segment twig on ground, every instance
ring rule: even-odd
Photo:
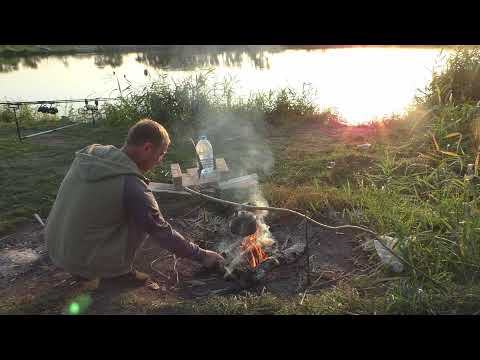
[[[309,285],[311,284],[310,275],[310,255],[309,246],[308,227],[308,223],[309,222],[305,221],[305,246],[306,262],[306,269],[307,281],[307,285]],[[305,220],[306,220],[307,217],[305,215]]]
[[[303,305],[303,302],[305,298],[308,291],[308,289],[306,290],[305,291],[300,302],[300,305]]]
[[[169,280],[170,280],[170,277],[162,272],[161,272],[153,267],[153,264],[164,257],[160,257],[152,261],[150,265],[151,269]]]
[[[41,227],[45,227],[45,224],[38,214],[35,213],[34,216],[37,221],[43,226]]]
[[[188,226],[184,220],[177,218],[178,219],[173,219],[175,222],[183,228],[184,228],[184,229],[188,227]]]
[[[213,232],[213,230],[207,228],[201,225],[197,224],[195,224],[195,226],[205,231],[206,232]]]
[[[342,275],[333,279],[325,281],[326,282],[321,283],[318,285],[316,286],[322,286],[328,284],[332,282],[335,282],[345,278],[354,274],[356,272],[354,271],[350,272],[349,272]],[[318,280],[320,280],[321,276],[309,287],[312,288]]]
[[[321,289],[313,289],[314,286],[323,286],[327,284],[341,280],[349,276],[354,276],[357,271],[358,270],[354,270],[352,271],[344,274],[340,276],[333,279],[331,279],[317,285],[318,281],[324,276],[320,275],[305,291],[305,293],[308,292],[312,293],[313,292],[321,291]],[[374,268],[376,269],[370,275],[374,274],[379,268],[382,264],[376,264],[360,271],[364,272],[367,271]],[[323,271],[324,273],[328,271]]]
[[[373,265],[370,267],[364,270],[365,271],[367,271],[374,268],[374,270],[368,274],[367,273],[367,277],[371,277],[377,274],[384,265],[384,264],[380,262],[380,263]]]
[[[201,209],[206,202],[207,201],[203,201],[201,204],[188,211],[188,212],[180,216],[181,218],[185,218],[188,215],[199,209]]]
[[[7,235],[1,238],[0,237],[0,241],[1,241],[10,237],[14,236],[15,234],[16,233],[8,235]]]
[[[173,269],[176,275],[176,283],[178,286],[179,280],[179,274],[177,270],[176,271],[176,267],[178,259],[174,254],[173,258],[174,256],[174,262]]]

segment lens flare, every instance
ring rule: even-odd
[[[92,301],[91,296],[87,294],[83,294],[74,299],[68,306],[66,313],[69,315],[78,315],[86,312]]]
[[[80,310],[80,307],[78,303],[76,302],[74,302],[70,304],[69,309],[69,314],[71,315],[75,315],[79,314]]]

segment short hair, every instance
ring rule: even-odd
[[[169,135],[165,128],[157,122],[147,118],[140,120],[136,123],[129,129],[126,141],[126,145],[136,146],[140,146],[147,142],[151,142],[157,147],[164,145],[168,146],[170,144],[170,140]]]

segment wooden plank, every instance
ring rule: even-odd
[[[171,164],[171,171],[173,184],[175,189],[180,190],[183,186],[187,186],[212,185],[216,186],[220,180],[224,179],[224,175],[229,172],[228,166],[223,158],[217,158],[216,161],[217,169],[214,176],[203,177],[199,178],[198,175],[198,168],[191,168],[187,169],[187,173],[182,173],[179,163]]]
[[[165,193],[173,194],[186,195],[191,195],[191,194],[185,191],[177,190],[173,184],[162,183],[150,182],[148,186],[149,190],[153,192],[166,194]]]
[[[191,169],[187,169],[187,173],[191,176],[195,178],[196,177],[198,177],[198,168],[189,168]]]
[[[216,185],[218,182],[218,176],[214,176],[208,177],[207,178],[201,177],[199,180],[198,176],[192,176],[189,174],[183,174],[182,177],[183,185],[186,186],[194,186],[205,185],[209,184]]]
[[[171,172],[173,183],[176,189],[181,189],[182,187],[182,174],[180,166],[178,163],[173,163],[175,164],[171,164]]]
[[[228,172],[229,170],[229,169],[224,158],[217,158],[216,161],[216,167],[218,172],[221,173]]]
[[[218,183],[219,179],[216,177],[208,178],[199,180],[197,176],[193,177],[189,174],[182,174],[182,182],[183,186],[196,186],[210,184],[214,185],[218,185],[220,189],[224,190],[228,189],[254,187],[258,185],[258,178],[257,174],[253,174],[245,176],[232,179]],[[173,184],[150,182],[148,186],[149,189],[154,192],[178,192],[178,188]],[[189,192],[181,192],[187,195]]]
[[[227,179],[229,173],[229,169],[224,158],[217,158],[216,161],[216,165],[217,171],[219,175],[220,180],[226,180],[226,177]]]
[[[171,171],[172,177],[180,177],[182,173],[181,170],[180,165],[177,163],[172,163],[171,166]]]
[[[215,177],[202,178],[200,179],[199,184],[200,185],[212,185],[217,186],[218,184],[219,179],[218,176],[213,176]]]
[[[199,184],[198,179],[198,178],[193,177],[189,174],[182,174],[182,185],[185,186],[189,187],[190,186],[196,186]]]
[[[183,178],[183,182],[184,186],[188,186],[190,185],[185,185],[187,183],[191,185],[189,186],[207,185],[209,184],[216,185],[221,178],[220,172],[216,171],[215,174],[207,177],[203,177],[199,178],[198,175],[198,168],[189,168],[191,169],[187,169],[187,174],[183,174],[182,176]]]
[[[258,175],[256,174],[253,174],[249,175],[232,179],[219,183],[219,188],[222,190],[238,188],[242,188],[255,187],[258,185]]]
[[[154,191],[171,190],[175,190],[175,186],[172,184],[164,183],[150,182],[148,186],[149,190]]]

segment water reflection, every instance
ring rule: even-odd
[[[94,59],[94,63],[97,67],[102,69],[107,66],[111,66],[113,68],[120,67],[123,63],[123,56],[125,55],[118,53],[111,53],[109,54],[101,54],[95,55]]]
[[[9,72],[18,70],[18,65],[20,61],[19,59],[14,59],[10,58],[0,57],[0,72]]]
[[[156,69],[192,70],[201,67],[213,67],[218,66],[222,63],[230,67],[239,67],[244,64],[245,58],[249,59],[257,69],[270,69],[270,64],[267,55],[267,51],[270,53],[281,51],[282,47],[275,46],[259,47],[223,47],[207,46],[203,47],[193,46],[164,46],[160,47],[154,47],[142,51],[138,51],[136,61]],[[42,61],[49,59],[56,59],[60,61],[68,68],[68,59],[77,58],[89,58],[93,59],[94,65],[98,68],[102,69],[108,66],[115,68],[122,66],[124,62],[124,58],[132,52],[118,51],[114,51],[110,48],[109,52],[93,54],[51,55],[19,56],[6,56],[0,57],[0,72],[10,72],[19,70],[21,66],[25,68],[37,69]]]
[[[41,60],[42,59],[38,56],[29,56],[31,57],[26,57],[21,59],[22,66],[29,68],[36,69],[38,68],[38,64]]]
[[[266,53],[263,49],[245,50],[242,49],[225,51],[221,49],[210,49],[206,52],[197,50],[196,51],[181,49],[171,49],[164,52],[150,51],[139,53],[135,61],[157,69],[188,70],[193,70],[200,67],[216,67],[223,63],[227,67],[239,67],[243,65],[246,57],[251,60],[256,68],[261,70],[270,68],[270,64]]]
[[[44,60],[45,60],[49,57],[48,55],[42,56],[37,55],[33,56],[24,56],[20,57],[6,56],[0,56],[0,72],[7,73],[5,72],[10,72],[19,70],[19,66],[20,64],[23,68],[38,69],[39,63]],[[56,57],[58,56],[53,56]]]

